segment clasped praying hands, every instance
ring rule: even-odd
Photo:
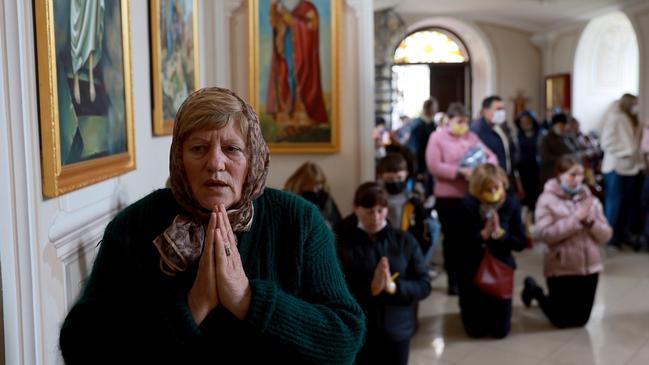
[[[237,245],[236,238],[232,230],[224,205],[218,205],[211,214],[205,237],[203,251],[199,262],[198,271],[193,285],[188,295],[188,303],[194,319],[199,325],[209,313],[219,305],[223,306],[239,319],[243,320],[247,314],[251,299],[251,290],[249,281],[244,271]]]

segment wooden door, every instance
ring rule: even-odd
[[[430,69],[430,95],[436,98],[439,103],[439,110],[445,112],[452,102],[462,102],[471,112],[471,84],[470,63],[435,63],[429,65]]]

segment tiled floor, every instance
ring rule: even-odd
[[[532,274],[539,282],[545,284],[542,275],[542,257],[539,248],[522,253],[517,256],[519,267],[517,272],[511,335],[502,340],[473,340],[464,335],[456,298],[445,295],[446,277],[440,276],[434,283],[433,293],[421,303],[419,309],[420,327],[411,344],[410,364],[432,365],[436,364],[523,365],[532,364],[555,365],[590,365],[649,365],[649,257],[647,253],[620,252],[608,253],[605,263],[605,271],[600,278],[596,301],[590,320],[585,328],[564,330],[553,329],[535,303],[529,310],[525,308],[520,299],[523,277]]]

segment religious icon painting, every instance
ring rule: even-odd
[[[339,123],[340,113],[339,90],[339,60],[340,0],[250,0],[250,34],[252,47],[250,61],[250,102],[259,115],[263,133],[273,153],[335,152],[339,150]]]
[[[170,135],[173,131],[173,124],[177,110],[190,93],[197,89],[199,85],[198,27],[198,14],[197,0],[151,0],[150,7],[151,61],[153,109],[152,114],[154,135]]]
[[[42,177],[43,196],[54,197],[135,169],[131,72],[129,2],[116,0],[34,0],[34,9],[36,34]]]

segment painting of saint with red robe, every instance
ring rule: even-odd
[[[337,127],[335,119],[338,107],[335,101],[337,40],[334,26],[337,18],[335,0],[260,0],[253,2],[251,10],[254,17],[251,23],[255,28],[251,33],[255,35],[255,44],[251,70],[252,102],[260,117],[264,135],[274,151],[296,152],[310,150],[318,151],[335,150],[337,146]]]

